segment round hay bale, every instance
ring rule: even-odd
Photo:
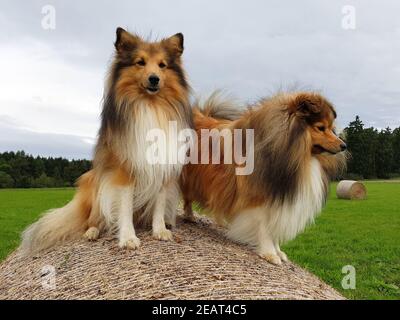
[[[119,250],[116,239],[102,238],[94,242],[88,242],[81,240],[67,243],[53,248],[33,257],[21,257],[17,251],[10,255],[0,266],[0,299],[344,299],[339,293],[308,272],[289,262],[279,266],[272,265],[260,258],[250,249],[226,239],[221,228],[216,226],[209,219],[197,217],[195,223],[186,223],[178,219],[177,225],[174,229],[175,242],[162,242],[152,239],[150,231],[139,230],[138,234],[142,241],[141,247],[135,251]]]
[[[353,200],[355,199],[360,200],[365,199],[367,195],[367,191],[366,188],[363,183],[357,181],[351,180],[343,180],[338,183],[336,191],[337,197],[340,199],[346,199]]]

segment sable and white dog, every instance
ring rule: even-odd
[[[101,126],[95,151],[92,170],[83,175],[78,181],[78,190],[72,201],[62,208],[51,210],[24,231],[21,248],[25,252],[33,252],[50,247],[56,243],[84,235],[89,239],[96,239],[101,231],[118,232],[119,247],[134,249],[138,247],[140,242],[135,233],[134,222],[151,222],[154,237],[161,240],[172,240],[172,234],[165,226],[166,221],[173,224],[179,196],[177,183],[182,167],[181,163],[152,164],[146,157],[146,149],[149,142],[145,139],[151,129],[160,129],[167,133],[167,150],[175,153],[177,146],[177,137],[169,133],[169,122],[174,121],[178,130],[190,127],[192,119],[189,101],[189,88],[181,62],[181,57],[183,50],[183,35],[179,33],[169,38],[156,42],[147,42],[119,27],[116,32],[115,53],[105,88]]]
[[[248,110],[239,115],[230,102],[209,99],[203,108],[195,107],[193,111],[194,126],[200,136],[202,130],[254,130],[254,150],[250,150],[246,141],[241,142],[247,154],[254,151],[254,171],[247,175],[237,175],[236,170],[244,165],[236,163],[228,163],[212,164],[211,155],[208,164],[188,164],[184,166],[180,185],[184,196],[186,217],[192,219],[192,201],[197,202],[220,221],[228,222],[228,236],[237,241],[251,245],[256,249],[257,253],[271,263],[279,264],[288,257],[280,249],[280,244],[293,238],[307,226],[322,209],[327,195],[330,177],[334,177],[344,168],[346,157],[344,152],[346,145],[334,132],[336,113],[332,105],[322,95],[306,92],[281,93],[269,99],[264,99]],[[223,140],[219,149],[221,159],[226,158],[234,147],[234,142],[226,146]],[[198,147],[200,154],[211,146],[209,140],[199,140]]]

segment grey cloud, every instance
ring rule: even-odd
[[[278,0],[262,1],[167,1],[50,1],[26,1],[18,0],[3,4],[0,25],[5,32],[0,35],[1,42],[17,46],[23,39],[35,39],[51,46],[70,67],[79,70],[93,69],[105,71],[111,57],[116,26],[122,26],[146,36],[152,33],[154,39],[183,31],[185,38],[184,60],[195,94],[205,95],[215,89],[224,88],[243,101],[252,101],[269,94],[281,87],[289,87],[294,84],[321,91],[335,104],[339,115],[339,124],[343,127],[358,114],[366,125],[399,127],[400,123],[400,93],[398,85],[400,81],[400,22],[398,15],[400,4],[397,0],[376,1],[372,0],[336,1],[307,0],[301,1]],[[40,26],[41,6],[52,3],[56,8],[57,26],[56,31],[45,31]],[[345,30],[341,29],[342,7],[349,4],[356,8],[357,30]],[[100,95],[92,100],[100,101]]]
[[[24,150],[26,152],[33,155],[64,157],[70,159],[91,159],[92,157],[93,144],[89,142],[94,139],[88,137],[84,137],[69,135],[54,134],[33,132],[20,127],[13,121],[9,119],[0,118],[0,152]]]

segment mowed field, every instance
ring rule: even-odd
[[[314,225],[310,226],[305,232],[283,247],[290,259],[318,276],[350,299],[400,299],[400,182],[365,182],[368,190],[368,200],[358,201],[338,200],[335,195],[336,185],[331,185],[331,193],[326,207]],[[12,250],[18,246],[20,233],[25,227],[36,219],[45,210],[63,205],[71,199],[74,193],[74,189],[34,189],[20,190],[0,190],[0,260],[4,259]],[[356,289],[342,289],[341,283],[343,278],[346,274],[342,273],[342,268],[347,265],[354,266],[356,273]]]

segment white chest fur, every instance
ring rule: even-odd
[[[130,185],[128,190],[130,201],[129,205],[130,211],[136,212],[144,208],[146,209],[142,215],[149,216],[154,205],[163,188],[168,184],[170,190],[174,186],[174,182],[178,179],[183,165],[177,161],[162,163],[151,163],[146,155],[153,142],[149,140],[149,133],[155,130],[161,131],[165,137],[165,141],[162,144],[166,153],[176,154],[180,145],[178,141],[177,132],[187,125],[181,121],[171,119],[160,109],[142,103],[138,103],[130,108],[135,108],[130,120],[121,138],[116,140],[114,144],[119,144],[116,149],[123,163],[127,164],[134,178],[134,183]],[[108,226],[115,226],[118,220],[121,206],[120,196],[126,187],[115,187],[112,182],[112,175],[103,175],[98,194],[101,210]],[[170,122],[173,122],[176,130],[171,130]],[[167,189],[169,196],[174,190],[170,192]]]
[[[322,169],[317,159],[313,158],[310,163],[307,174],[301,180],[297,194],[292,202],[285,202],[281,205],[265,206],[249,209],[238,214],[229,227],[228,236],[237,241],[247,243],[255,246],[259,245],[259,239],[260,227],[274,241],[278,243],[282,243],[295,238],[297,234],[303,231],[307,225],[313,222],[316,215],[321,211],[325,197],[325,188],[322,175]]]
[[[288,241],[296,237],[296,235],[304,230],[307,225],[313,222],[315,217],[322,209],[325,197],[325,190],[320,163],[317,159],[313,158],[310,163],[309,171],[307,175],[301,180],[297,194],[294,201],[291,203],[283,203],[283,205],[275,208],[271,208],[271,210],[276,210],[276,212],[271,212],[268,228],[274,238],[281,242]]]

